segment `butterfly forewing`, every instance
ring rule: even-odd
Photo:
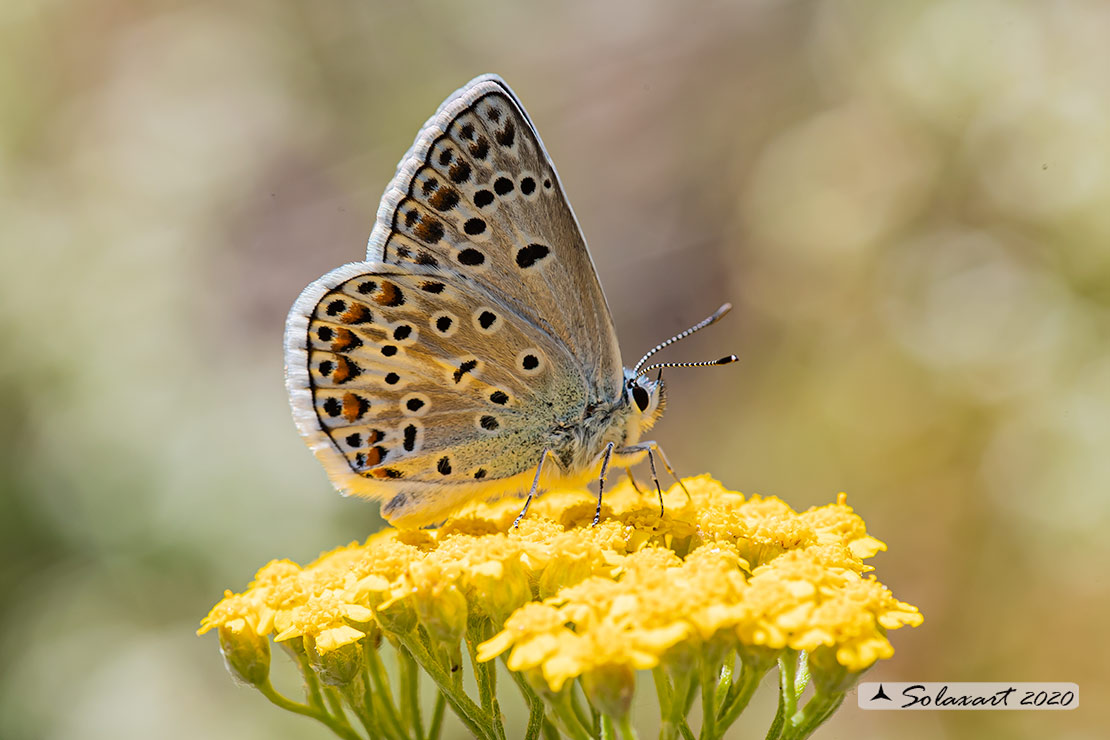
[[[603,398],[619,394],[622,372],[613,323],[586,245],[553,166],[531,122],[508,87],[499,78],[488,76],[476,79],[453,95],[425,125],[386,193],[368,249],[368,260],[430,267],[474,281],[500,297],[523,318],[544,329],[578,361],[589,384]]]
[[[337,486],[344,492],[389,499],[382,512],[391,521],[420,526],[474,498],[527,487],[555,429],[566,430],[591,402],[619,398],[623,374],[613,324],[586,245],[554,169],[529,118],[503,80],[484,75],[452,94],[423,128],[384,195],[364,262],[342,266],[309,285],[290,311],[285,334],[287,384],[298,428]]]

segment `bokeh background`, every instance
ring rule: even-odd
[[[612,2],[228,2],[8,0],[0,4],[0,392],[0,737],[10,740],[89,738],[328,738],[324,730],[230,684],[212,638],[192,633],[225,587],[240,589],[269,558],[307,559],[377,529],[376,506],[338,498],[292,426],[283,387],[281,341],[285,313],[303,286],[332,267],[361,257],[381,192],[421,123],[449,92],[480,72],[497,71],[513,85],[540,128],[585,230],[628,358],[731,300],[738,308],[727,321],[670,351],[666,359],[701,360],[736,351],[741,365],[669,373],[670,407],[656,434],[683,473],[709,471],[739,491],[779,495],[797,508],[830,502],[842,490],[890,550],[875,560],[881,580],[927,615],[923,627],[893,634],[897,655],[868,674],[870,680],[1078,681],[1083,705],[1070,713],[863,713],[850,700],[818,737],[1093,739],[1107,730],[1110,519],[1110,6],[1103,2]],[[767,685],[733,736],[761,735],[775,710]]]

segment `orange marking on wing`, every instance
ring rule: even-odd
[[[344,356],[337,356],[335,361],[336,365],[332,375],[332,380],[337,384],[343,384],[358,374],[358,368]]]
[[[383,468],[378,468],[368,471],[369,474],[377,478],[386,478],[393,479],[400,478],[404,475],[400,471],[394,468],[382,467]]]
[[[351,330],[344,328],[338,328],[335,333],[335,339],[331,345],[330,349],[334,352],[344,352],[357,347],[361,345],[361,341]]]
[[[399,294],[399,290],[397,286],[391,282],[383,281],[380,286],[378,292],[374,294],[373,298],[379,305],[392,306],[397,305],[397,301]]]
[[[340,320],[344,323],[349,324],[357,324],[369,322],[372,317],[370,310],[366,305],[356,302],[352,302],[347,310],[340,316]]]
[[[342,413],[344,417],[350,424],[357,420],[364,414],[367,404],[366,400],[351,392],[346,392],[342,399]]]

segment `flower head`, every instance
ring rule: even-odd
[[[363,667],[383,633],[429,670],[456,671],[461,663],[459,643],[468,641],[479,664],[501,656],[509,670],[521,673],[546,701],[565,701],[565,689],[577,680],[595,708],[616,719],[627,715],[638,671],[662,667],[666,677],[721,676],[719,662],[734,654],[760,675],[780,657],[805,651],[818,692],[840,696],[864,669],[893,653],[888,631],[923,621],[916,608],[898,600],[871,575],[865,560],[884,548],[840,495],[836,503],[799,513],[777,498],[745,497],[704,476],[685,481],[689,494],[677,486],[664,494],[665,514],[660,517],[655,500],[621,484],[606,493],[603,521],[591,527],[596,498],[586,490],[552,491],[537,501],[518,529],[510,528],[520,506],[516,499],[476,504],[435,530],[385,532],[328,552],[304,567],[277,560],[261,568],[245,593],[228,593],[203,621],[200,632],[218,628],[232,675],[254,685],[266,680],[269,662],[266,635],[295,649],[327,686],[346,687]]]

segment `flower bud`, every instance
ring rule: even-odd
[[[218,628],[219,644],[227,669],[237,683],[244,685],[257,687],[266,683],[268,679],[271,657],[269,638],[258,635],[247,623],[245,619],[235,619]]]
[[[527,572],[518,557],[504,562],[490,561],[472,567],[466,576],[472,593],[471,603],[478,605],[482,612],[490,617],[496,627],[502,625],[511,613],[521,606],[531,601],[532,593]]]
[[[453,584],[443,588],[417,595],[414,599],[414,605],[420,622],[427,631],[431,639],[449,645],[457,644],[464,634],[467,622],[467,605],[465,597]]]
[[[855,685],[863,671],[854,671],[839,663],[837,659],[837,648],[821,646],[809,653],[807,659],[810,674],[815,688],[818,692],[826,694],[838,694],[846,692]]]
[[[555,595],[562,588],[574,585],[584,580],[593,574],[593,562],[589,556],[578,554],[570,554],[564,557],[555,559],[545,568],[540,576],[538,586],[538,599],[542,600]]]
[[[348,642],[331,650],[323,651],[317,637],[307,634],[303,638],[303,643],[310,662],[321,682],[329,686],[340,687],[348,685],[361,671],[363,658],[361,641]]]
[[[630,710],[635,688],[635,670],[628,664],[606,664],[598,667],[582,675],[580,679],[584,691],[589,699],[591,704],[603,713],[615,719],[620,719],[626,716]]]

